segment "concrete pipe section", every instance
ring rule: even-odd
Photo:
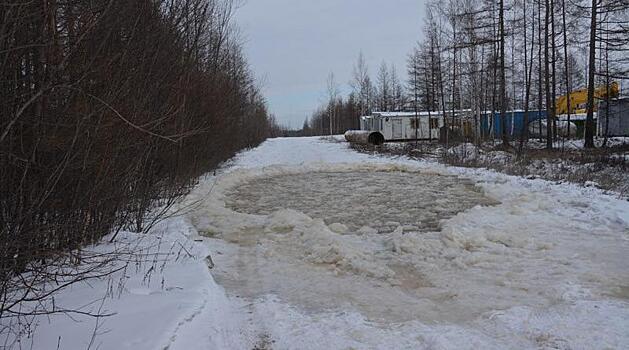
[[[360,130],[351,130],[346,132],[344,136],[348,142],[353,143],[365,144],[380,145],[384,143],[385,139],[383,135],[379,132],[368,131]]]

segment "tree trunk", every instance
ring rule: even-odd
[[[452,92],[452,114],[451,118],[452,121],[451,124],[453,128],[455,124],[455,111],[456,103],[455,105],[456,97],[456,85],[457,63],[457,46],[456,15],[452,14],[454,17],[452,21],[453,31],[453,69]]]
[[[571,87],[569,73],[570,71],[568,61],[569,61],[568,56],[567,26],[566,23],[566,4],[565,0],[562,0],[562,20],[564,48],[565,81],[567,94],[566,96],[567,110],[567,137],[570,137],[571,111]]]
[[[551,86],[552,87],[551,94],[552,92],[551,98],[552,104],[550,108],[551,115],[552,125],[553,140],[557,140],[558,136],[557,130],[556,109],[556,42],[555,19],[555,0],[550,0],[551,30],[551,68],[552,72],[551,75],[552,79]]]
[[[501,133],[502,143],[505,147],[509,145],[509,140],[507,135],[506,124],[506,88],[505,65],[505,43],[504,20],[504,0],[500,0],[499,5],[499,19],[500,41],[500,83],[501,105]]]
[[[543,139],[541,129],[542,131],[542,124],[541,111],[543,110],[542,99],[543,88],[542,83],[542,63],[542,27],[541,12],[542,8],[541,5],[541,1],[538,1],[538,29],[539,27],[538,34],[538,110],[537,114],[538,118],[538,123],[539,139],[541,143]]]
[[[528,62],[527,45],[527,32],[526,28],[527,22],[527,13],[526,0],[523,0],[523,20],[524,36],[525,80],[526,88],[525,95],[524,117],[523,124],[521,133],[520,152],[523,148],[523,142],[528,141],[528,137],[529,105],[533,66],[533,58],[534,40],[531,40],[531,59],[530,63]],[[535,22],[533,19],[532,24],[532,32],[531,36],[534,37],[535,35]]]
[[[596,42],[597,20],[597,14],[598,0],[592,0],[591,25],[590,31],[589,54],[588,83],[587,115],[586,117],[585,132],[585,139],[584,148],[594,148],[594,129],[595,127],[593,118],[594,106],[594,98],[596,62]]]
[[[546,148],[551,150],[553,146],[552,131],[552,115],[550,111],[553,107],[552,108],[553,101],[551,101],[550,73],[550,65],[549,38],[550,16],[550,9],[549,0],[545,0],[545,7],[546,11],[545,16],[545,23],[546,27],[545,32],[545,39],[544,48],[545,52],[544,56],[545,62],[545,79],[546,101],[547,114],[546,121]]]

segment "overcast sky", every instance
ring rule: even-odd
[[[382,60],[396,64],[399,76],[405,76],[406,56],[420,38],[424,12],[424,0],[247,0],[238,11],[235,19],[241,30],[245,41],[245,50],[254,71],[263,84],[264,92],[268,100],[270,111],[275,114],[280,122],[293,128],[300,128],[303,122],[325,99],[325,87],[328,74],[333,72],[343,92],[347,92],[353,65],[362,49],[373,78]]]

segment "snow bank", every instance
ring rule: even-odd
[[[104,243],[87,249],[99,253],[119,252],[121,260],[110,268],[123,270],[104,279],[94,279],[75,284],[53,297],[56,308],[77,310],[85,313],[104,314],[114,314],[106,317],[96,318],[78,314],[58,314],[35,318],[31,333],[19,338],[8,337],[8,345],[15,340],[17,348],[42,349],[85,349],[89,348],[112,349],[191,349],[196,348],[219,349],[245,348],[250,341],[242,330],[241,316],[228,300],[222,287],[216,284],[209,272],[205,259],[209,253],[208,246],[194,240],[202,240],[191,225],[183,218],[172,218],[158,225],[150,235],[121,232],[112,244]],[[199,323],[211,325],[201,332],[193,326]],[[2,324],[7,326],[9,319],[2,319]]]

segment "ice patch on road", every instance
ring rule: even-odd
[[[377,234],[389,232],[393,235],[417,232],[437,232],[441,220],[478,205],[492,205],[496,202],[484,197],[481,191],[467,180],[432,172],[422,172],[415,168],[392,164],[369,165],[349,164],[335,164],[304,167],[271,167],[260,170],[238,170],[212,184],[213,195],[204,201],[207,214],[194,216],[193,221],[199,230],[241,245],[249,246],[256,245],[264,247],[266,256],[290,256],[295,259],[317,265],[326,265],[336,273],[345,272],[387,280],[395,279],[395,273],[387,266],[390,250],[387,246],[387,238]],[[434,250],[436,239],[431,241],[406,239],[406,253]],[[409,175],[415,180],[409,184]]]
[[[294,174],[262,177],[235,187],[227,195],[227,205],[235,211],[263,215],[269,215],[278,210],[289,208],[305,213],[310,217],[323,219],[327,224],[343,231],[348,231],[338,225],[344,225],[351,232],[356,232],[362,227],[367,225],[383,233],[391,232],[401,226],[405,227],[408,232],[414,230],[426,232],[439,230],[440,221],[448,219],[459,213],[478,205],[493,205],[497,203],[484,196],[480,190],[470,181],[452,176],[423,172],[412,169],[401,169],[382,167],[359,171],[352,171],[350,166],[344,171],[322,171]]]

